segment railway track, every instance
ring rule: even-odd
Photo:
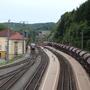
[[[48,49],[52,52],[58,57],[60,64],[60,74],[59,81],[58,85],[57,90],[77,90],[77,87],[76,86],[74,73],[71,66],[67,60],[64,60],[66,59],[57,52],[52,50],[53,49],[47,48]]]
[[[23,60],[22,61],[11,64],[0,67],[0,69],[4,69],[8,68],[12,67],[11,68],[17,65],[20,65],[29,61],[27,60],[31,58],[29,57],[28,57]]]
[[[27,58],[26,59],[26,60],[19,62],[9,66],[4,67],[4,68],[8,67],[12,68],[14,66],[18,65],[23,64],[21,67],[15,70],[0,76],[0,90],[9,90],[19,79],[23,76],[25,72],[27,72],[30,67],[35,63],[35,59],[38,55],[39,54],[35,54],[33,57],[35,58],[29,58],[31,57]],[[31,55],[33,55],[32,53]],[[32,60],[29,60],[30,59]]]
[[[36,52],[32,52],[31,57],[32,55],[31,59],[33,60],[26,60],[26,63],[25,61],[20,63],[25,64],[23,66],[15,70],[0,76],[0,90],[10,90],[19,80],[29,69],[29,68],[33,66],[36,61],[36,58],[39,56],[41,56],[41,62],[37,69],[35,71],[32,76],[29,80],[28,83],[26,83],[23,89],[24,90],[37,90],[39,86],[42,76],[43,75],[46,68],[48,64],[48,58],[46,54],[40,49],[39,48],[39,53],[37,54],[34,53]]]
[[[41,50],[40,51],[41,59],[41,63],[40,64],[33,75],[32,78],[30,78],[28,82],[25,86],[23,90],[38,90],[42,77],[46,69],[49,62],[49,59],[47,55]]]
[[[34,64],[34,61],[30,62],[32,61],[27,62],[24,66],[23,66],[19,68],[18,69],[8,73],[4,75],[0,76],[0,90],[9,90],[17,81],[18,80],[19,80],[28,69],[29,68]]]

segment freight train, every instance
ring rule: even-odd
[[[90,53],[88,52],[75,47],[62,44],[50,42],[48,42],[44,44],[55,48],[68,54],[75,58],[86,70],[89,74],[90,76]]]

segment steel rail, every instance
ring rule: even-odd
[[[27,65],[19,69],[19,71],[14,73],[13,75],[10,75],[6,81],[4,80],[6,82],[1,83],[0,88],[2,90],[9,90],[9,88],[13,86],[14,83],[16,83],[16,81],[20,79],[21,75],[22,77],[23,75],[28,69],[29,68],[35,63],[27,63],[29,64],[25,64]]]
[[[27,83],[23,90],[38,90],[40,83],[42,79],[42,77],[46,69],[49,62],[49,60],[47,59],[49,59],[47,55],[42,51],[40,51],[42,57],[41,58],[41,62],[37,69],[36,68],[36,72],[33,74],[32,79],[31,77],[28,83]]]
[[[26,58],[23,60],[22,61],[11,64],[3,66],[0,67],[0,71],[2,69],[10,68],[11,67],[12,69],[13,66],[20,65],[29,61],[27,60],[31,58],[29,57],[27,58]]]
[[[69,62],[62,56],[56,51],[51,50],[53,49],[47,48],[48,49],[53,53],[56,55],[59,60],[60,64],[60,72],[59,81],[58,85],[57,90],[77,90],[76,84],[75,80],[77,79],[75,79],[73,70]]]
[[[22,66],[17,69],[10,72],[6,73],[2,75],[0,75],[0,80],[4,79],[14,74],[19,71],[20,71],[21,68],[25,66],[28,62],[24,63],[25,65]]]
[[[9,90],[17,81],[18,80],[26,73],[24,72],[27,72],[30,67],[35,63],[35,59],[36,57],[37,59],[38,54],[37,56],[37,54],[35,55],[34,56],[34,60],[29,60],[27,61],[26,59],[26,63],[24,62],[22,62],[26,65],[23,65],[23,66],[19,68],[4,75],[0,76],[0,90]],[[29,57],[28,59],[30,59]],[[33,58],[30,58],[32,59],[33,59]]]

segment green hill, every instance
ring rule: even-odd
[[[86,2],[81,5],[80,6],[80,7],[75,10],[74,10],[70,12],[66,12],[62,15],[60,19],[57,23],[57,27],[53,33],[53,41],[60,43],[62,43],[75,46],[76,47],[77,47],[88,50],[89,52],[90,50],[90,0],[87,0]]]
[[[13,30],[18,31],[24,30],[27,31],[31,30],[34,31],[45,31],[50,30],[50,32],[55,25],[55,23],[50,22],[52,23],[41,23],[31,24],[27,24],[21,23],[23,24],[19,23],[15,23],[11,22],[12,23],[4,23],[4,25],[5,25]]]
[[[17,31],[24,35],[25,36],[29,37],[32,39],[30,40],[34,42],[36,38],[39,34],[40,33],[45,32],[43,33],[48,32],[46,34],[52,30],[53,30],[53,26],[54,28],[56,24],[51,22],[52,23],[41,23],[31,24],[17,23],[9,22],[11,23],[1,23],[0,25],[1,29],[3,29],[7,27],[15,31]]]

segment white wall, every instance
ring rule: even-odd
[[[5,37],[0,37],[0,47],[1,45],[0,51],[6,51],[7,42],[7,38]]]
[[[9,54],[14,54],[15,50],[14,52],[15,49],[14,48],[15,42],[17,42],[17,47],[18,49],[17,50],[18,54],[23,54],[23,40],[9,40]],[[24,54],[26,49],[26,44],[24,40]]]

